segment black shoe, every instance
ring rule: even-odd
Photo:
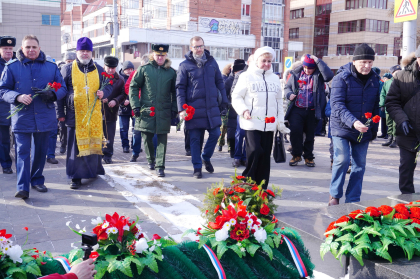
[[[81,179],[72,179],[70,184],[70,188],[73,189],[78,189],[80,188],[82,184]]]
[[[155,163],[151,163],[153,164],[148,164],[149,169],[151,170],[155,170]]]
[[[202,169],[200,168],[198,169],[194,169],[193,177],[197,178],[198,179],[202,178]]]
[[[18,198],[25,199],[29,198],[29,192],[27,191],[19,191],[15,193],[15,197]]]
[[[284,134],[284,143],[290,143],[288,139],[287,138],[287,134]]]
[[[3,171],[4,174],[13,174],[13,170],[10,168],[4,168]]]
[[[47,158],[47,162],[51,164],[58,164],[58,161],[54,158]]]
[[[139,150],[140,153],[143,152],[143,149],[140,148],[140,152]]]
[[[222,152],[222,146],[218,146],[218,151],[221,152]]]
[[[383,134],[379,136],[376,137],[379,138],[385,138],[387,134]]]
[[[130,161],[131,162],[136,162],[138,157],[140,156],[138,155],[132,155]]]
[[[213,173],[214,171],[214,169],[210,161],[206,161],[202,160],[203,164],[204,164],[205,168],[209,173]]]
[[[58,151],[62,154],[65,154],[66,152],[66,147],[60,147],[60,151]]]
[[[156,169],[157,176],[160,177],[165,177],[164,169]]]
[[[129,153],[130,152],[128,147],[124,147],[123,149],[123,153]]]
[[[388,146],[391,148],[397,148],[398,146],[396,142],[396,140],[393,140],[391,144]]]
[[[188,152],[187,150],[185,156],[191,156],[191,151],[188,150]]]
[[[392,144],[393,140],[393,136],[389,137],[389,140],[387,142],[382,144],[382,146],[390,146]]]
[[[238,159],[234,159],[233,163],[232,161],[232,166],[236,168],[237,168],[241,165],[241,161]]]
[[[387,133],[384,138],[385,139],[389,139],[387,138],[389,137]]]
[[[247,164],[246,160],[241,160],[240,162],[241,166],[246,166]]]
[[[111,158],[105,158],[103,159],[106,164],[112,164],[113,162]]]
[[[46,192],[48,191],[47,187],[43,184],[41,185],[31,185],[33,186],[31,187],[39,192]]]

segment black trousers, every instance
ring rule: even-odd
[[[416,157],[417,153],[400,147],[400,154],[399,177],[399,187],[402,194],[408,194],[415,193],[414,183],[413,181],[414,173],[416,166]]]
[[[113,155],[113,149],[114,141],[116,130],[116,121],[108,122],[103,121],[103,132],[106,139],[107,139],[107,143],[106,147],[102,147],[103,157],[107,159],[111,159]]]
[[[66,148],[67,144],[67,127],[65,125],[65,121],[61,122],[62,121],[58,121],[59,134],[60,144],[61,142],[61,147]]]
[[[289,118],[290,135],[290,139],[292,147],[292,151],[291,154],[296,157],[297,156],[302,156],[306,159],[310,160],[314,159],[313,151],[314,147],[315,130],[317,123],[315,116],[315,110],[308,110],[305,108],[301,108],[294,106],[291,111]],[[306,137],[303,142],[303,135],[305,133]]]
[[[184,138],[185,146],[185,151],[189,151],[191,150],[190,145],[190,139],[189,130],[186,129],[184,124],[184,132],[185,140]],[[203,147],[204,139],[205,129],[203,129],[203,131],[200,137],[200,143],[201,149],[200,149],[201,151]]]
[[[270,172],[271,153],[272,149],[274,133],[272,131],[266,132],[255,130],[245,130],[246,155],[247,163],[242,175],[246,177],[251,177],[259,185],[264,179],[265,181],[263,188],[266,190],[269,182]]]
[[[235,140],[236,126],[235,128],[231,127],[228,127],[227,130],[227,140],[229,148],[230,156],[232,158],[234,158],[235,148]]]

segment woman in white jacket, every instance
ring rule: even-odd
[[[273,73],[271,64],[275,57],[275,51],[270,47],[263,47],[256,50],[254,54],[254,63],[250,64],[248,70],[240,75],[238,82],[232,94],[232,106],[240,117],[240,127],[246,131],[246,149],[247,165],[242,175],[254,179],[259,185],[264,179],[265,181],[263,188],[267,189],[270,173],[270,159],[272,148],[274,135],[274,131],[278,130],[283,133],[291,132],[284,126],[284,114],[283,107],[282,90],[279,78]]]

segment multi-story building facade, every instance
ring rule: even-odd
[[[384,74],[392,65],[397,64],[401,42],[402,23],[393,23],[393,14],[389,11],[393,6],[393,0],[291,0],[289,30],[289,40],[296,40],[303,41],[304,45],[303,50],[294,54],[296,58],[306,53],[313,54],[323,59],[334,70],[351,61],[354,50],[358,44],[365,43],[369,44],[376,52],[375,66],[380,68]]]
[[[36,35],[40,42],[41,49],[45,54],[50,56],[54,59],[61,60],[60,41],[60,3],[52,1],[32,0],[0,0],[0,34],[13,36],[17,38],[16,49],[20,48],[22,39],[27,35],[30,34]]]
[[[207,48],[222,67],[238,58],[247,59],[254,49],[264,45],[264,40],[262,36],[262,23],[263,5],[262,1],[242,0],[223,1],[209,0],[205,3],[187,0],[118,0],[118,19],[120,27],[117,53],[122,61],[131,60],[136,66],[140,65],[141,57],[150,52],[152,43],[165,43],[170,45],[169,56],[175,69],[184,60],[184,56],[189,50],[190,39],[197,35],[202,37]],[[93,2],[88,0],[62,0],[62,11],[63,17],[61,29],[63,38],[68,38],[62,41],[62,55],[68,50],[75,50],[77,39],[84,35],[91,38],[94,44],[94,57],[100,62],[106,55],[111,54],[113,40],[109,33],[113,19],[112,0],[98,0]],[[277,34],[273,33],[269,37],[280,37],[280,28]]]

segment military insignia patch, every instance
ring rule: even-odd
[[[7,40],[8,45],[9,44],[12,44],[12,40],[8,39],[10,40]]]
[[[159,50],[162,51],[163,51],[163,47],[160,47]]]

